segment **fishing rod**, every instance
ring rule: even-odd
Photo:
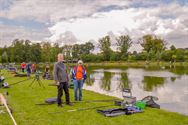
[[[118,101],[122,101],[119,99],[111,99],[107,100],[93,100],[79,101],[74,101],[70,103],[86,103],[99,102],[109,102]],[[57,103],[55,102],[53,103],[38,103],[34,105],[51,105]]]
[[[88,110],[101,108],[113,106],[115,105],[106,105],[104,106],[99,106],[95,107],[81,108],[71,110],[67,110],[67,112],[71,112],[80,111]]]
[[[105,105],[103,106],[92,107],[84,108],[80,108],[71,110],[67,110],[66,112],[69,112],[82,111],[94,109],[103,108],[113,106],[115,105]],[[58,112],[48,113],[51,114],[56,114],[63,113],[65,111],[60,111]]]
[[[88,103],[93,102],[105,102],[118,101],[120,99],[110,99],[108,100],[91,100],[81,101],[84,102]]]
[[[21,81],[16,82],[9,85],[10,86],[18,84],[22,82],[30,80],[31,79],[26,78],[28,79],[25,79]]]
[[[37,70],[34,77],[31,77],[31,79],[34,79],[29,86],[31,86],[36,80],[38,82],[41,87],[42,85],[42,84],[40,80],[40,72],[38,71]],[[30,80],[30,78],[26,78],[28,79],[25,79],[21,81],[11,84],[10,86],[13,85],[15,85],[22,82]],[[43,85],[43,87],[44,87],[44,86]]]
[[[9,76],[11,77],[6,77],[6,79],[12,78],[16,78],[13,76]]]
[[[17,124],[12,114],[11,113],[10,109],[9,108],[3,95],[0,93],[0,102],[4,105],[6,109],[14,124],[14,125],[18,125]]]

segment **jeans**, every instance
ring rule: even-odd
[[[82,102],[82,92],[83,82],[84,84],[83,80],[75,80],[73,81],[74,85],[74,97],[75,101],[78,101],[78,98],[80,102],[81,100]],[[79,99],[78,97],[78,89],[79,90]]]
[[[30,77],[31,71],[29,70],[27,70],[27,76]]]
[[[66,103],[67,104],[71,103],[70,102],[69,93],[68,87],[68,83],[64,82],[62,82],[62,84],[61,82],[59,86],[58,84],[57,90],[58,88],[57,101],[58,105],[61,105],[62,103],[62,102],[61,98],[63,94],[63,89],[65,93]]]

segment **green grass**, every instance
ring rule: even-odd
[[[94,63],[86,63],[86,65],[93,66],[110,66],[114,67],[115,65],[115,67],[120,66],[135,67],[147,67],[145,66],[152,67],[161,67],[165,66],[169,67],[171,65],[172,67],[176,66],[174,67],[180,67],[185,66],[183,67],[188,67],[188,62],[177,62],[173,63],[161,61],[162,62],[153,61],[149,61],[146,65],[146,62],[144,61],[134,61],[130,62],[124,61],[116,61],[114,62],[110,62]]]
[[[4,89],[0,88],[1,93],[8,91],[9,92],[8,101],[9,105],[13,110],[13,115],[17,121],[18,125],[188,125],[188,117],[177,113],[168,112],[163,110],[147,108],[144,111],[144,113],[129,115],[125,115],[111,118],[105,117],[97,113],[96,110],[79,111],[73,112],[67,112],[65,111],[80,108],[92,107],[113,104],[113,102],[104,102],[96,103],[98,102],[86,103],[75,103],[73,107],[65,105],[63,108],[58,108],[56,104],[52,105],[47,105],[39,106],[34,104],[38,103],[42,103],[47,98],[52,97],[56,97],[57,92],[56,87],[48,86],[49,83],[53,83],[53,81],[45,80],[42,81],[45,86],[45,90],[41,87],[35,82],[33,87],[28,87],[32,80],[30,80],[23,83],[18,84],[8,89]],[[83,91],[83,100],[99,100],[112,99],[114,97],[106,96],[89,91]],[[0,114],[0,125],[11,125],[13,124],[7,112],[3,114]],[[24,80],[25,78],[14,77],[16,78],[10,78],[6,80],[10,84],[14,83],[18,81]],[[73,102],[73,91],[74,90],[70,89],[70,97]],[[62,110],[62,113],[56,114],[49,114],[54,112],[58,112]],[[11,74],[5,74],[5,78],[11,76]],[[5,111],[4,107],[0,107],[0,111],[2,109]],[[63,100],[65,100],[64,97],[63,95]]]

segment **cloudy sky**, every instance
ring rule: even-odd
[[[113,45],[115,42],[115,37],[123,34],[126,35],[130,35],[133,40],[134,44],[130,50],[140,50],[141,48],[137,42],[140,37],[146,34],[154,34],[166,40],[169,46],[173,44],[178,47],[184,48],[188,46],[188,0],[0,0],[0,46],[10,45],[12,40],[17,38],[22,39],[28,39],[35,42],[40,41],[44,41],[57,42],[63,45],[66,44],[83,43],[92,40],[93,43],[97,43],[98,39],[108,34],[112,39]]]

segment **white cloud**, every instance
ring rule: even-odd
[[[22,27],[10,26],[0,25],[0,47],[7,45],[6,46],[12,45],[11,44],[11,42],[15,39],[27,39],[33,41],[39,41],[43,40],[48,37],[50,36],[48,35],[50,35],[48,31],[44,31],[40,32],[42,31],[32,30],[28,30]]]
[[[62,21],[58,22],[53,26],[49,28],[49,29],[52,34],[52,36],[48,39],[53,40],[57,40],[59,36],[69,30],[79,41],[88,41],[93,38],[96,42],[100,38],[110,33],[116,34],[114,35],[126,34],[130,35],[135,43],[141,37],[146,34],[154,34],[163,38],[170,44],[168,45],[174,44],[178,47],[188,47],[188,33],[187,29],[188,22],[187,24],[188,17],[184,16],[188,13],[188,6],[181,6],[175,3],[168,5],[163,5],[155,7],[149,8],[131,8],[120,10],[115,10],[108,12],[101,12],[95,13],[89,17],[73,19],[68,21]],[[130,51],[141,49],[141,48],[138,44],[134,44]],[[172,11],[176,9],[178,11]]]
[[[118,33],[124,30],[124,28],[130,29],[131,30],[135,27],[134,24],[134,20],[131,19],[129,12],[128,12],[124,10],[122,11],[114,11],[102,13],[96,13],[91,16],[92,17],[80,18],[75,20],[71,22],[67,21],[64,21],[56,23],[55,25],[49,28],[49,29],[53,35],[52,34],[51,40],[56,40],[52,38],[58,38],[58,36],[67,31],[72,31],[78,40],[83,41],[88,41],[91,39],[97,40],[102,37],[108,34],[110,32],[108,31],[113,31],[114,33]]]
[[[30,0],[17,0],[9,2],[5,0],[0,0],[0,2],[9,7],[0,11],[0,17],[11,19],[24,19],[38,21],[42,22],[48,25],[51,36],[46,39],[64,44],[71,44],[89,41],[90,40],[98,41],[98,39],[105,36],[110,34],[111,38],[113,38],[113,45],[115,42],[115,36],[123,34],[130,35],[134,42],[136,43],[140,37],[146,34],[155,34],[163,38],[170,44],[174,44],[178,47],[188,47],[188,19],[187,15],[188,11],[188,5],[181,6],[175,2],[170,4],[163,4],[162,2],[153,0],[148,0],[144,1],[140,0],[131,1],[131,0],[126,1],[122,0],[76,0],[74,1],[70,0]],[[23,28],[18,28],[18,26],[14,32],[11,27],[1,33],[9,35],[4,35],[4,37],[9,37],[7,40],[15,38],[16,34],[19,34],[18,37],[27,36],[31,36],[32,30],[27,30]],[[41,40],[47,37],[47,31],[33,31],[38,34],[36,36]],[[147,7],[143,7],[133,8],[129,5],[134,3],[138,3],[149,6]],[[137,43],[129,50],[140,50],[141,48]],[[122,9],[116,9],[112,10],[113,6],[119,7]],[[36,37],[28,37],[32,40]],[[108,10],[111,6],[111,11]],[[16,33],[17,29],[19,31]]]
[[[77,39],[72,32],[67,31],[64,33],[59,35],[57,40],[56,38],[54,42],[59,43],[61,45],[71,45],[76,44],[78,40]]]
[[[103,7],[107,7],[111,5],[116,6],[121,6],[123,7],[129,3],[129,0],[128,1],[120,0],[15,0],[9,9],[2,10],[0,13],[0,17],[5,17],[11,19],[18,19],[18,18],[22,19],[27,18],[27,19],[31,19],[43,22],[55,22],[59,21],[63,19],[75,18],[80,17],[84,17],[92,14],[99,10]],[[6,0],[2,1],[6,4]]]

